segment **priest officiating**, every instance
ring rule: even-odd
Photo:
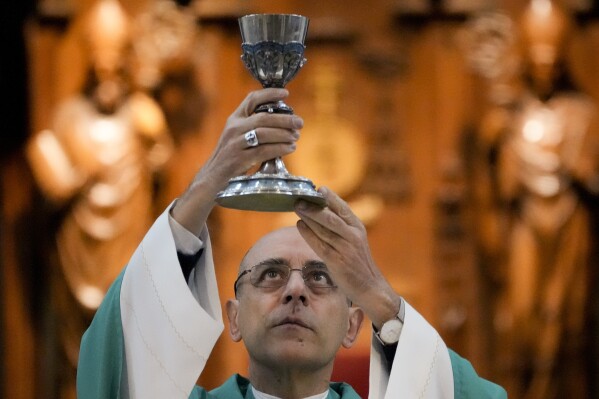
[[[219,259],[213,259],[206,221],[216,203],[215,199],[232,178],[267,160],[286,155],[295,150],[303,120],[294,114],[253,113],[259,105],[286,99],[288,90],[269,88],[250,93],[228,119],[216,148],[184,193],[157,219],[108,293],[82,340],[77,382],[78,397],[84,399],[130,398],[248,398],[323,399],[360,397],[347,383],[330,381],[336,352],[342,347],[350,348],[356,339],[365,316],[373,322],[369,382],[371,398],[507,398],[502,388],[477,376],[469,362],[447,348],[436,330],[390,286],[372,258],[364,226],[342,199],[327,188],[318,189],[327,206],[300,200],[294,206],[299,219],[296,225],[269,233],[252,246],[241,261],[235,287],[235,298],[227,300],[225,309],[231,340],[243,342],[249,355],[249,369],[233,376],[221,386],[209,392],[195,385],[224,326],[215,274]]]

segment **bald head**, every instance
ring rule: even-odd
[[[266,259],[277,258],[283,258],[291,260],[296,259],[299,257],[312,260],[321,260],[303,238],[295,226],[290,226],[275,230],[263,236],[255,243],[252,246],[245,255],[240,264],[239,269],[239,273],[253,266]]]
[[[318,380],[329,380],[335,356],[340,346],[351,347],[356,338],[364,316],[361,309],[352,307],[347,297],[334,283],[322,265],[322,261],[302,237],[296,227],[287,227],[272,232],[264,236],[253,245],[242,260],[240,276],[235,283],[236,298],[227,301],[227,316],[230,323],[230,335],[235,342],[243,341],[250,356],[250,375],[259,375],[263,381],[294,369],[301,370],[301,376],[310,371],[319,375]],[[265,266],[264,270],[256,271],[266,284],[251,284],[251,275],[258,264]],[[281,272],[276,265],[283,266],[302,273]],[[312,267],[323,268],[318,272],[310,271]],[[308,268],[307,279],[304,272]]]

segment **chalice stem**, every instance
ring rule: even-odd
[[[266,161],[262,163],[259,169],[259,173],[267,174],[280,175],[287,175],[289,174],[281,158],[277,156],[277,158]]]

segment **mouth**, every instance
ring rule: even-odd
[[[306,323],[303,320],[296,318],[287,317],[275,324],[276,327],[291,327],[295,326],[304,328],[312,330],[312,328]]]

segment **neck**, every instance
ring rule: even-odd
[[[259,364],[255,362],[250,362],[249,371],[249,378],[251,383],[257,390],[280,398],[291,399],[300,399],[323,393],[329,388],[330,377],[332,373],[333,361],[318,370],[301,368],[272,367]]]

